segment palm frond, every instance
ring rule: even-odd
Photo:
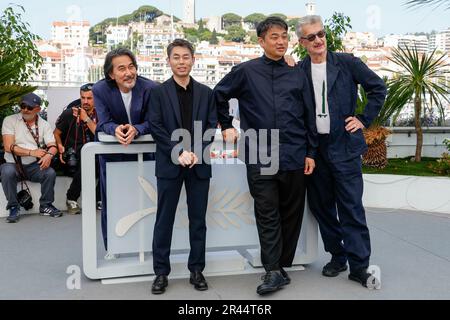
[[[11,107],[18,104],[22,96],[28,93],[30,93],[36,90],[36,87],[18,85],[14,84],[10,85],[0,84],[0,109],[3,108]]]
[[[0,108],[7,108],[16,105],[19,101],[22,96],[28,93],[33,92],[37,88],[31,86],[25,85],[21,85],[20,83],[16,83],[12,80],[12,76],[16,73],[13,68],[13,63],[14,57],[10,56],[0,56]]]
[[[420,137],[421,128],[420,119],[422,115],[426,115],[427,107],[431,110],[437,106],[442,121],[444,113],[443,101],[449,102],[448,94],[450,89],[446,82],[445,77],[450,66],[446,61],[446,55],[438,55],[434,49],[431,53],[419,53],[416,47],[406,47],[404,48],[393,49],[392,54],[389,60],[401,68],[402,70],[398,71],[390,70],[393,74],[393,78],[388,81],[388,95],[386,103],[388,110],[394,113],[394,118],[399,115],[404,106],[414,100],[414,107],[417,136],[416,161],[420,161],[421,157],[422,137]]]
[[[417,8],[425,6],[431,6],[435,8],[435,9],[442,6],[447,10],[450,9],[450,1],[448,0],[408,0],[404,5],[410,8]]]

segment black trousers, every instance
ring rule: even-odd
[[[77,166],[75,172],[70,172],[69,168],[65,164],[64,166],[65,174],[71,176],[73,178],[70,186],[68,190],[66,195],[68,200],[77,201],[80,196],[82,183],[81,178],[81,157],[79,157],[78,165]],[[96,201],[100,201],[101,198],[100,193],[100,184],[101,183],[97,182],[96,187]],[[99,168],[98,161],[96,161],[95,175],[98,180],[99,177]]]
[[[184,168],[179,177],[172,179],[157,178],[158,204],[153,239],[153,267],[156,275],[169,275],[171,270],[170,261],[170,253],[174,221],[182,186],[185,185],[187,200],[189,224],[189,233],[190,251],[188,261],[188,269],[192,272],[204,270],[205,266],[206,234],[206,214],[208,203],[208,196],[210,179],[199,179],[196,175],[193,169]]]
[[[276,175],[268,176],[262,176],[258,167],[247,164],[247,178],[250,192],[254,200],[254,209],[261,249],[261,257],[262,263],[266,271],[277,270],[281,267],[290,267],[294,258],[302,224],[305,201],[305,183],[304,170],[286,171],[279,171]]]

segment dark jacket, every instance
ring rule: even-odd
[[[289,67],[283,59],[275,61],[263,56],[262,57],[245,62],[238,65],[218,83],[214,90],[219,119],[223,130],[231,127],[232,118],[229,114],[228,100],[235,98],[239,100],[240,127],[245,133],[250,129],[256,130],[257,134],[262,132],[261,129],[266,129],[270,132],[272,128],[279,131],[279,166],[282,171],[303,169],[305,157],[315,158],[317,143],[317,132],[315,120],[315,111],[313,101],[306,76],[302,70],[298,68]],[[250,162],[249,153],[256,149],[245,140],[245,160],[240,153],[240,158],[248,164]],[[267,143],[257,138],[257,149],[264,154]],[[270,142],[272,137],[269,133],[267,142]],[[257,165],[263,165],[259,158]]]
[[[359,59],[350,54],[340,53],[328,52],[327,57],[327,94],[330,117],[330,143],[328,151],[330,159],[334,162],[344,161],[363,155],[367,150],[367,146],[361,129],[352,134],[345,131],[345,119],[350,116],[355,116],[355,111],[357,107],[358,84],[362,85],[368,97],[368,103],[362,115],[356,115],[366,128],[368,128],[380,111],[384,103],[386,94],[386,87],[383,80],[371,70]],[[309,56],[299,64],[300,68],[304,70],[308,78],[312,95],[314,96],[311,71],[311,60]]]
[[[177,141],[171,141],[172,133],[176,130],[182,128],[182,124],[180,107],[174,80],[171,78],[152,91],[148,115],[148,121],[151,133],[157,145],[156,156],[156,166],[155,173],[158,178],[174,179],[180,174],[182,167],[178,164],[174,164],[171,157],[172,151],[175,149],[178,155],[184,147],[180,145],[181,138]],[[202,124],[202,129],[201,136],[194,130],[190,151],[195,152],[199,159],[203,156],[198,154],[197,149],[203,152],[212,141],[213,137],[207,141],[203,141],[203,135],[207,129],[215,129],[217,125],[217,117],[215,105],[212,92],[210,88],[192,79],[193,83],[193,91],[192,128],[194,128],[194,121],[200,121]],[[203,179],[211,178],[211,166],[202,161],[202,164],[198,164],[193,167],[198,178]],[[195,142],[199,143],[194,147]]]
[[[98,120],[96,131],[105,133],[111,135],[115,135],[115,131],[117,126],[129,123],[128,117],[120,91],[115,82],[104,79],[96,83],[92,88]],[[139,135],[150,134],[149,125],[145,120],[150,98],[150,91],[158,85],[151,80],[138,76],[135,87],[132,90],[131,112],[130,110],[131,123],[137,130]]]

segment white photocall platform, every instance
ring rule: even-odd
[[[157,207],[157,193],[155,171],[155,163],[151,161],[143,161],[143,153],[155,152],[156,147],[151,136],[143,136],[127,147],[121,146],[114,137],[100,134],[98,142],[85,145],[82,151],[82,200],[83,266],[86,276],[91,279],[110,279],[114,278],[118,281],[133,281],[131,277],[154,276],[152,264],[152,239]],[[220,159],[213,162],[212,167],[213,175],[211,182],[207,215],[207,248],[205,276],[263,272],[259,254],[259,242],[254,215],[253,202],[248,189],[245,164],[236,159]],[[107,179],[108,253],[118,256],[112,260],[104,260],[104,252],[98,252],[98,243],[102,242],[101,229],[97,222],[95,199],[95,156],[102,154],[119,154],[138,154],[138,162],[117,162],[107,163],[106,170]],[[189,251],[189,234],[187,213],[186,196],[183,188],[177,211],[172,240],[171,254],[172,278],[188,277],[187,262]],[[311,263],[317,258],[318,234],[317,224],[306,206],[304,214],[302,229],[294,262],[293,270],[303,270],[302,265]]]

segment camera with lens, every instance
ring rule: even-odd
[[[78,158],[76,152],[74,148],[68,148],[66,152],[63,155],[63,159],[68,167],[70,172],[74,172],[77,170],[78,162]]]
[[[34,206],[33,204],[31,195],[28,190],[24,189],[17,193],[17,199],[20,205],[21,206],[26,210],[30,210]]]

